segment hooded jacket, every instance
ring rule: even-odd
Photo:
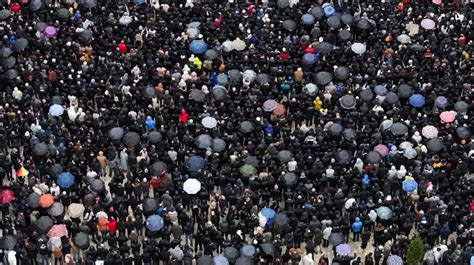
[[[352,225],[352,231],[356,233],[360,233],[362,231],[363,223],[361,222],[359,217],[357,217],[356,216],[355,221]]]

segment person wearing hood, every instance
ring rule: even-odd
[[[181,109],[181,112],[179,116],[179,121],[184,124],[186,124],[188,122],[189,116],[186,110],[187,109],[182,108],[184,109]]]
[[[360,232],[361,234],[363,228],[363,224],[360,219],[359,217],[356,217],[354,222],[351,227],[352,228],[353,236],[353,241],[359,241],[360,236]]]
[[[155,126],[155,121],[151,116],[147,116],[146,119],[145,124],[148,131],[151,131],[156,129]]]

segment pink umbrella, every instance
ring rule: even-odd
[[[440,5],[442,2],[442,0],[432,0],[432,3],[438,5]]]
[[[43,35],[48,38],[52,38],[56,36],[57,32],[57,29],[55,27],[51,26],[47,26],[43,31]]]
[[[383,157],[384,157],[389,153],[389,149],[386,145],[380,144],[376,146],[375,146],[373,150],[374,151],[378,153]]]
[[[280,104],[277,104],[276,108],[273,110],[273,114],[277,116],[281,116],[285,114],[286,110],[284,105]]]
[[[427,19],[423,19],[420,24],[423,28],[429,30],[434,29],[436,25],[435,21],[431,20],[433,19],[425,18]]]
[[[66,236],[67,238],[68,234],[67,228],[65,224],[57,224],[52,227],[47,234],[49,238],[54,237],[60,237]]]
[[[456,117],[457,113],[458,112],[452,111],[443,111],[439,116],[442,121],[446,123],[450,123],[454,121]]]

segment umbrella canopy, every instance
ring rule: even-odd
[[[414,95],[410,96],[409,101],[410,105],[414,107],[420,108],[424,106],[425,102],[425,97],[420,94],[412,94]]]
[[[58,202],[54,202],[52,206],[47,210],[48,214],[54,217],[62,215],[64,212],[64,206],[63,204]]]
[[[128,132],[123,136],[122,140],[123,142],[126,146],[131,148],[136,146],[139,142],[140,144],[140,136],[138,133],[134,132]]]
[[[157,200],[153,198],[145,198],[142,203],[142,205],[144,212],[148,214],[156,212],[159,206]]]
[[[398,102],[399,100],[399,99],[398,95],[393,92],[388,92],[386,96],[385,97],[385,101],[390,104],[394,104]]]
[[[383,220],[387,220],[391,218],[392,216],[392,210],[389,208],[385,206],[382,206],[378,208],[377,207],[376,212],[378,217]]]
[[[212,60],[216,59],[219,55],[219,54],[216,50],[212,49],[209,49],[205,52],[204,57],[205,59]]]
[[[73,241],[74,245],[78,247],[82,250],[85,250],[89,248],[90,244],[89,235],[83,232],[79,232],[73,236]]]
[[[83,216],[85,209],[84,205],[80,203],[71,203],[68,207],[68,213],[71,218],[79,218]]]
[[[193,40],[189,45],[189,50],[193,53],[198,54],[202,54],[206,52],[208,47],[207,43],[205,41],[201,40]]]
[[[355,108],[357,102],[356,101],[355,97],[352,95],[346,95],[340,98],[340,105],[345,109],[351,109]]]
[[[47,38],[52,38],[56,36],[57,34],[57,29],[55,27],[51,26],[47,26],[43,31],[43,35]]]
[[[239,38],[238,38],[233,41],[232,42],[232,46],[234,50],[238,51],[242,51],[246,48],[246,44],[245,41],[244,41]]]
[[[444,148],[444,144],[441,138],[432,138],[434,139],[430,139],[426,144],[426,146],[430,151],[434,152],[438,152],[440,151]]]
[[[350,152],[346,150],[341,150],[336,153],[336,161],[341,164],[345,164],[349,163],[352,159],[352,156]]]
[[[68,233],[67,228],[65,224],[56,224],[55,226],[54,224],[47,234],[48,237],[53,238],[51,237],[56,237],[60,238],[64,236],[67,237],[68,235]]]
[[[459,126],[461,127],[456,128],[456,133],[458,136],[459,137],[465,139],[469,139],[471,137],[471,133],[469,129],[470,128],[468,128],[464,126]]]
[[[293,158],[293,154],[289,151],[287,150],[283,150],[278,152],[277,157],[279,161],[285,163],[289,161]]]
[[[202,90],[198,89],[191,89],[190,93],[189,95],[191,99],[197,102],[204,102],[206,99],[206,95]]]
[[[324,8],[323,7],[325,15],[326,16],[328,17],[331,16],[335,13],[335,11],[334,7],[328,4],[329,5],[324,6],[323,4]]]
[[[382,157],[379,153],[374,151],[370,151],[367,155],[366,157],[366,161],[373,164],[377,164],[382,158]]]
[[[344,128],[343,128],[341,124],[337,123],[333,123],[329,128],[328,130],[330,134],[330,135],[335,136],[336,136],[340,135],[343,131]]]
[[[243,160],[244,164],[251,165],[255,167],[257,167],[259,165],[259,161],[257,157],[255,156],[249,156],[247,157]]]
[[[11,67],[15,66],[16,62],[16,58],[11,56],[11,57],[6,58],[3,62],[2,65],[5,69],[13,68]]]
[[[217,76],[216,80],[217,78],[217,84],[223,86],[224,86],[228,85],[229,81],[227,74],[223,73],[221,73]]]
[[[249,82],[253,82],[256,78],[257,77],[257,73],[254,71],[249,69],[249,70],[244,71],[244,73],[242,75],[242,79],[245,79],[249,81]]]
[[[361,20],[357,21],[357,24],[356,24],[359,29],[366,30],[370,28],[371,27],[370,22],[366,19],[359,19]]]
[[[228,76],[229,78],[230,84],[239,84],[242,80],[242,74],[239,70],[235,69],[233,69],[228,72]]]
[[[277,213],[275,216],[274,221],[275,225],[282,227],[288,224],[289,220],[287,215],[284,213]]]
[[[285,20],[282,25],[284,29],[289,30],[287,31],[292,31],[296,29],[297,25],[295,21],[291,20]]]
[[[303,56],[302,60],[303,64],[308,65],[312,65],[316,63],[317,62],[317,58],[315,54],[311,53],[305,53]]]
[[[342,255],[344,256],[349,255],[352,249],[351,248],[348,244],[340,244],[336,246],[336,253],[340,254],[338,255]]]
[[[272,219],[274,218],[276,214],[275,210],[274,210],[270,208],[263,208],[260,212],[260,214],[268,219]]]
[[[268,99],[270,100],[266,100],[263,104],[263,110],[267,112],[271,112],[276,108],[278,103],[274,100],[272,99]]]
[[[327,23],[328,26],[333,29],[338,29],[342,26],[341,21],[341,19],[337,16],[332,16],[328,18]]]
[[[235,265],[252,265],[254,264],[253,260],[249,257],[242,257],[244,256],[240,257],[236,260]]]
[[[227,95],[227,89],[225,87],[218,85],[216,85],[212,90],[212,97],[216,100],[223,100]]]
[[[239,170],[242,175],[246,177],[250,177],[255,175],[257,171],[256,172],[256,168],[252,165],[246,164],[242,166],[241,166]]]
[[[375,94],[379,95],[380,96],[385,96],[387,93],[388,92],[385,86],[383,85],[378,85],[374,87],[374,90]]]
[[[372,90],[370,89],[365,89],[360,92],[359,96],[362,100],[366,102],[370,102],[374,97],[374,94]]]
[[[431,30],[435,28],[436,26],[436,24],[434,20],[427,18],[425,19],[423,19],[420,24],[424,29]]]
[[[346,140],[351,141],[355,139],[357,134],[355,130],[350,128],[347,128],[343,130],[343,136]]]
[[[54,104],[50,106],[49,111],[49,115],[54,116],[59,116],[63,115],[64,111],[64,109],[61,105],[55,104]]]
[[[332,44],[328,42],[320,42],[316,47],[316,48],[320,53],[325,54],[330,53],[333,49],[333,44]]]
[[[338,34],[338,38],[342,40],[343,41],[347,41],[351,39],[352,35],[350,31],[346,30],[340,30]]]
[[[60,173],[57,177],[57,181],[56,179],[57,185],[61,188],[65,188],[65,189],[69,188],[73,186],[75,181],[75,177],[69,172],[62,172],[64,173]]]
[[[163,137],[161,133],[157,131],[152,131],[148,133],[148,138],[149,142],[154,144],[159,143],[162,139]]]
[[[340,66],[335,69],[334,74],[335,78],[339,80],[347,80],[350,76],[350,71],[348,67],[342,66]]]
[[[410,193],[411,193],[417,190],[418,186],[418,183],[412,178],[406,178],[402,183],[402,189],[407,192]]]
[[[91,190],[99,193],[103,191],[105,188],[104,182],[102,180],[98,179],[94,179],[90,184],[90,188]]]
[[[391,125],[390,129],[392,133],[392,134],[397,135],[404,135],[408,132],[408,128],[405,123],[399,122],[397,122]]]
[[[464,114],[466,113],[469,106],[469,104],[463,101],[459,101],[455,103],[454,108],[457,112]]]
[[[351,208],[354,204],[357,205],[357,203],[355,199],[356,198],[350,198],[346,200],[344,204],[344,207],[346,210]]]
[[[241,255],[245,257],[252,257],[256,254],[256,250],[254,246],[252,245],[244,245],[240,250]]]
[[[235,262],[235,261],[239,255],[239,251],[234,247],[228,247],[224,249],[224,257],[225,257],[231,262]]]
[[[454,111],[443,111],[439,116],[442,122],[449,123],[453,122],[455,120],[457,113]]]
[[[12,190],[8,189],[5,189],[0,191],[0,204],[7,204],[14,200],[15,198],[15,194]]]
[[[225,256],[221,255],[217,256],[216,255],[213,259],[213,264],[216,265],[229,265],[229,261],[228,260]]]
[[[332,246],[336,246],[345,243],[344,236],[343,234],[338,232],[339,233],[331,233],[328,239],[329,242]]]
[[[7,47],[4,47],[0,49],[1,56],[4,58],[6,58],[10,56],[13,52],[12,49],[11,49]]]
[[[386,264],[389,265],[402,265],[404,264],[403,259],[399,256],[395,255],[391,255],[389,256],[388,256]]]
[[[402,34],[398,36],[397,39],[400,43],[406,44],[411,43],[411,37],[409,35],[405,34]]]
[[[39,207],[39,203],[38,203],[40,196],[40,195],[35,192],[32,192],[28,197],[26,201],[28,207],[34,209]]]
[[[375,151],[381,155],[383,157],[384,157],[389,153],[389,149],[386,145],[382,144],[378,144],[380,145],[375,146],[373,150],[374,151]]]
[[[366,45],[362,43],[355,43],[351,45],[351,50],[355,53],[360,55],[366,52]]]
[[[42,142],[38,143],[33,146],[33,153],[38,156],[43,156],[48,154],[48,147],[46,143]]]
[[[12,13],[11,12],[11,11],[7,9],[4,9],[0,11],[0,20],[4,20],[10,17]]]
[[[148,98],[156,98],[157,96],[157,95],[156,91],[154,87],[150,85],[149,85],[145,88],[144,93],[144,95]]]
[[[186,30],[186,34],[190,37],[188,38],[193,39],[198,38],[199,34],[200,34],[200,30],[197,28],[189,28]]]
[[[296,185],[298,178],[295,173],[291,172],[287,172],[289,173],[285,173],[283,177],[283,181],[286,186],[289,187]]]
[[[50,194],[45,194],[41,195],[38,201],[38,204],[43,208],[47,208],[53,205],[54,201],[54,197]]]
[[[240,122],[239,131],[243,133],[248,133],[252,132],[255,128],[254,124],[252,122],[248,121],[243,121],[241,124]]]
[[[208,117],[210,116],[206,117],[201,120],[201,125],[202,123],[203,127],[211,129],[215,128],[217,125],[217,120],[213,117]]]
[[[110,139],[115,140],[121,140],[124,135],[124,129],[120,127],[115,127],[110,130],[109,129],[108,135]]]
[[[213,260],[211,256],[207,255],[203,255],[199,257],[196,262],[198,262],[195,264],[200,265],[211,265],[213,264]]]
[[[36,11],[40,10],[43,6],[43,4],[41,0],[32,0],[30,3],[30,10],[35,11]]]
[[[38,230],[41,234],[47,233],[53,227],[54,223],[50,216],[41,216],[37,221],[36,226]]]
[[[316,74],[315,80],[316,84],[321,85],[325,85],[332,81],[333,77],[331,73],[326,71],[321,71]]]
[[[265,73],[261,73],[257,75],[255,81],[260,84],[266,84],[270,82],[271,78],[271,76]]]
[[[79,39],[84,43],[88,44],[92,41],[93,37],[93,32],[91,30],[85,29],[79,33]]]
[[[157,215],[152,215],[148,217],[146,221],[146,228],[151,231],[155,232],[160,230],[163,227],[164,223],[163,219],[161,216]]]
[[[354,19],[352,15],[348,14],[343,14],[341,17],[341,21],[345,24],[350,26],[351,25],[354,23]]]
[[[81,0],[80,3],[81,4],[85,6],[83,7],[89,8],[93,8],[97,6],[97,0]]]
[[[324,17],[324,11],[321,7],[317,6],[312,8],[311,7],[310,14],[317,19],[319,19],[323,17]]]
[[[218,138],[214,138],[213,141],[212,147],[213,151],[217,152],[221,152],[225,150],[226,146],[226,142],[222,139]]]
[[[413,93],[412,87],[406,84],[403,84],[399,86],[398,91],[398,95],[402,98],[409,98]]]
[[[57,237],[52,237],[48,240],[47,244],[47,248],[52,251],[57,249],[61,248],[62,245],[61,238]]]
[[[28,45],[28,40],[25,38],[20,38],[15,41],[16,42],[12,45],[12,49],[16,51],[21,51],[25,49]]]
[[[201,134],[196,138],[194,142],[197,148],[205,149],[211,147],[213,143],[213,140],[211,136],[207,134]]]
[[[17,243],[17,237],[14,235],[4,235],[0,240],[0,248],[6,250],[10,250],[14,248]]]
[[[205,162],[203,158],[195,155],[190,157],[186,160],[186,165],[189,171],[192,172],[196,172],[204,168]]]
[[[151,175],[154,176],[160,176],[164,174],[167,170],[167,166],[164,162],[158,161],[156,162],[154,162],[151,166],[150,164],[149,170]]]
[[[289,5],[289,0],[278,0],[277,3],[278,8],[283,9],[288,7]]]
[[[56,10],[56,12],[59,18],[66,19],[69,17],[69,11],[65,8],[60,8]]]
[[[190,178],[186,180],[183,185],[183,190],[188,194],[197,194],[201,189],[201,182],[194,178]]]
[[[423,45],[416,43],[414,45],[413,43],[410,47],[411,50],[419,52],[425,51],[425,47]]]
[[[315,17],[310,14],[304,14],[303,16],[302,14],[301,20],[302,24],[306,25],[310,25],[314,24],[315,20]]]
[[[319,91],[318,86],[312,83],[310,83],[305,85],[303,90],[304,90],[305,93],[311,96],[315,96]]]
[[[286,110],[285,106],[282,104],[277,104],[277,107],[273,110],[272,114],[276,116],[283,116],[285,114]]]
[[[427,125],[423,127],[422,131],[422,135],[427,138],[430,139],[438,137],[438,130],[435,126],[429,125]]]
[[[445,108],[448,104],[448,99],[446,97],[442,96],[438,96],[435,101],[435,105],[440,108]]]

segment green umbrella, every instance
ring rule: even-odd
[[[248,177],[249,177],[253,176],[256,172],[256,170],[254,166],[246,164],[247,165],[243,165],[240,169],[240,172],[243,176]]]

